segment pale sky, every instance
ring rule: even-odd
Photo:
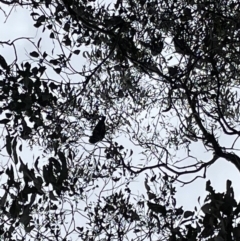
[[[206,181],[210,178],[213,188],[219,192],[224,192],[226,189],[226,180],[229,179],[232,181],[235,193],[235,196],[238,200],[240,196],[239,177],[239,173],[233,164],[230,163],[225,160],[219,160],[207,170],[207,179],[196,179],[193,183],[177,188],[177,206],[183,205],[185,210],[193,210],[194,206],[200,208],[197,201],[198,197],[201,196],[201,204],[203,204],[203,199],[206,197],[205,186]],[[27,10],[17,8],[17,10],[13,9],[5,24],[5,18],[2,12],[0,12],[1,41],[13,40],[19,37],[32,37],[36,43],[40,36],[42,36],[41,30],[38,30],[32,26],[32,21]],[[26,40],[21,40],[16,43],[19,60],[27,60],[26,53],[34,50],[33,46]],[[205,151],[200,143],[193,143],[191,147],[191,154],[201,160],[209,161],[211,157]],[[42,153],[36,149],[31,151],[25,147],[22,153],[23,159],[26,162],[32,163],[33,155],[35,158]],[[138,153],[142,150],[133,146],[130,142],[123,137],[118,138],[119,144],[125,145],[128,149],[132,145],[132,149],[134,150],[133,158],[136,163],[139,157]],[[144,173],[137,178],[138,182],[134,182],[132,185],[136,194],[140,194],[144,189],[144,183],[145,175]],[[8,63],[12,62],[14,57],[11,46],[8,48],[0,46],[0,52],[5,58]],[[42,48],[47,52],[52,50],[52,45],[48,39],[48,34],[44,33],[45,37],[42,41]],[[233,139],[230,137],[221,136],[220,139],[221,144],[227,146]],[[72,64],[77,68],[84,60],[79,55],[74,58]],[[185,176],[183,180],[189,180],[190,174],[189,176]],[[9,8],[5,8],[6,13],[8,13],[10,9]],[[0,142],[2,146],[3,140],[0,139]],[[179,152],[179,158],[181,158],[181,152]],[[52,71],[50,74],[55,75]]]

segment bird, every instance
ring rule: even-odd
[[[105,136],[106,130],[105,121],[106,117],[104,116],[102,116],[101,120],[98,122],[94,129],[92,133],[92,136],[90,136],[89,141],[92,144],[94,144],[102,140]]]
[[[177,37],[179,36],[175,36],[173,39],[174,44],[176,52],[183,55],[192,55],[192,51],[191,50],[188,46],[184,40],[185,39],[179,38]]]

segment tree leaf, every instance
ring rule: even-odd
[[[194,214],[194,212],[190,211],[185,211],[184,214],[184,218],[192,217]]]
[[[1,121],[0,119],[0,124],[6,124],[11,120],[7,119],[2,119]]]
[[[30,56],[35,57],[39,57],[39,54],[35,51],[34,51],[30,53]]]
[[[6,146],[7,152],[9,155],[10,157],[12,153],[11,142],[12,138],[8,135],[6,137]]]

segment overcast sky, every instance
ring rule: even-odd
[[[236,197],[240,198],[239,173],[233,165],[225,160],[219,160],[207,170],[207,179],[199,179],[183,187],[179,187],[177,190],[177,202],[178,206],[183,205],[185,209],[193,210],[194,206],[200,207],[197,202],[197,198],[201,195],[201,204],[206,195],[205,188],[205,184],[208,179],[210,179],[214,189],[220,192],[225,191],[226,180],[229,179],[232,181]],[[30,37],[34,38],[36,42],[43,33],[35,28],[27,10],[17,8],[17,12],[14,8],[5,23],[6,18],[2,12],[0,12],[0,17],[1,41],[13,40],[19,37]],[[31,50],[34,50],[33,46],[26,40],[21,40],[16,43],[19,60],[25,60],[29,58],[25,55]],[[191,154],[200,160],[207,161],[211,158],[206,152],[200,143],[193,143],[191,147]],[[36,157],[42,153],[36,149],[32,151],[29,149],[24,149],[22,153],[23,159],[26,162],[32,163],[34,155]],[[0,54],[3,55],[7,62],[10,63],[13,61],[14,57],[11,47],[8,48],[0,46]],[[145,174],[142,174],[133,184],[135,192],[141,193],[141,190],[144,190],[144,182]],[[42,41],[42,47],[47,53],[47,51],[51,52],[52,48],[51,40],[48,39],[48,33]],[[234,140],[229,137],[222,136],[220,139],[221,144],[227,145]],[[130,147],[131,143],[123,137],[119,138],[119,143]],[[136,162],[138,159],[138,153],[142,150],[133,146],[134,154],[133,158]],[[79,66],[79,62],[84,60],[79,57],[75,57],[73,64],[75,66]],[[8,15],[10,8],[4,8],[4,9]],[[190,180],[190,176],[186,176],[183,180]]]

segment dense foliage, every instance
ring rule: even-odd
[[[7,41],[0,41],[1,45],[11,47],[15,55],[11,64],[0,54],[0,89],[2,138],[5,144],[2,151],[9,157],[9,162],[1,167],[2,185],[0,233],[3,240],[115,240],[218,240],[239,240],[240,234],[238,222],[240,204],[235,200],[231,181],[227,182],[226,193],[216,193],[208,181],[205,189],[209,192],[201,211],[185,211],[176,204],[174,182],[186,183],[181,179],[184,174],[195,174],[195,178],[204,177],[208,167],[221,158],[232,163],[240,172],[240,159],[237,148],[239,133],[239,105],[240,17],[239,4],[231,0],[210,1],[206,0],[119,1],[109,4],[103,4],[94,0],[90,1],[13,0],[9,1],[0,0],[2,6],[27,9],[32,18],[34,27],[44,34],[38,40],[22,37]],[[41,146],[46,157],[39,156],[33,161],[22,159],[24,142],[32,148]],[[203,161],[190,154],[192,142],[199,142],[213,158]],[[35,50],[28,53],[29,60],[19,61],[17,41],[28,41]],[[144,192],[137,196],[132,184],[140,175],[145,175]],[[219,143],[220,137],[231,136],[233,140],[227,147]],[[48,46],[41,43],[46,36],[52,51],[45,50]],[[185,156],[179,161],[178,152]],[[136,153],[137,146],[142,152]],[[129,149],[130,143],[135,146]]]

